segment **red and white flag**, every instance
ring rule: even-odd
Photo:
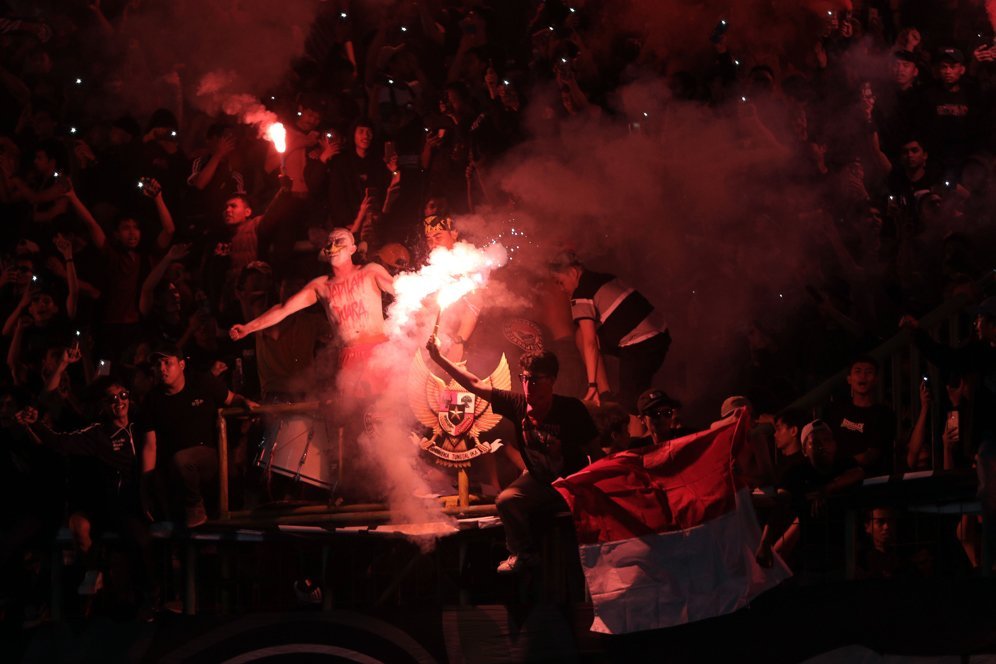
[[[613,454],[552,485],[564,496],[573,514],[583,568],[594,605],[592,631],[617,634],[674,626],[730,613],[745,606],[752,599],[792,575],[778,556],[770,570],[757,565],[754,554],[761,538],[748,487],[734,473],[733,459],[745,443],[750,420],[742,408],[737,418],[722,426],[656,446]]]

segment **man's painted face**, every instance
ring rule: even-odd
[[[430,251],[438,247],[443,247],[448,250],[452,250],[456,240],[456,233],[452,231],[448,231],[441,229],[426,231],[426,240],[427,246]]]
[[[332,231],[329,235],[326,245],[322,251],[322,257],[334,266],[344,265],[351,260],[352,255],[356,249],[354,240],[352,235],[348,230],[339,228]]]

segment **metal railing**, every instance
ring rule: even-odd
[[[229,446],[228,429],[226,417],[231,416],[251,417],[258,415],[280,415],[313,413],[331,407],[332,401],[325,400],[304,402],[260,405],[251,409],[243,407],[228,407],[219,409],[217,415],[219,473],[219,512],[221,520],[227,520],[231,518],[229,487]],[[340,443],[338,451],[339,455],[338,472],[342,472],[342,447]]]
[[[912,340],[911,332],[904,329],[867,353],[879,362],[879,376],[888,378],[879,382],[879,400],[888,392],[896,420],[897,441],[905,430],[904,412],[913,413],[913,408],[919,401],[919,388],[922,375],[930,375],[933,380],[936,370],[928,368]],[[971,293],[963,292],[949,299],[919,319],[919,327],[938,340],[954,345],[962,341],[964,332],[960,315],[966,307],[976,301],[976,294],[987,292],[996,282],[996,270],[992,270],[976,281]],[[844,367],[790,404],[789,408],[815,412],[829,402],[831,397],[846,384],[848,368]],[[937,443],[933,426],[929,431],[932,468],[937,468]],[[941,399],[934,398],[931,405],[931,419],[935,422],[943,404]],[[897,452],[904,447],[896,443],[894,450],[894,472],[901,471]],[[935,379],[932,384],[940,384]]]

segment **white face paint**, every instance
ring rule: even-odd
[[[321,253],[322,258],[334,266],[338,266],[343,265],[350,261],[352,255],[355,251],[355,243],[352,234],[347,229],[337,228],[330,233],[326,244]]]

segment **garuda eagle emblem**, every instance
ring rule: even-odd
[[[489,402],[464,389],[452,379],[448,384],[429,370],[420,352],[416,352],[409,375],[408,388],[409,404],[417,419],[425,426],[432,429],[433,435],[428,439],[422,438],[420,444],[423,449],[436,457],[438,464],[453,467],[467,467],[474,458],[497,450],[500,446],[499,440],[489,443],[480,441],[479,436],[495,427],[502,417],[492,412]],[[505,390],[511,390],[511,376],[506,358],[503,353],[496,370],[483,381],[494,387]]]

